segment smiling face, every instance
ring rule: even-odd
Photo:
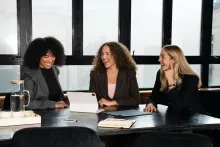
[[[171,66],[175,65],[174,64],[174,60],[172,59],[171,58],[168,54],[163,48],[160,55],[160,56],[158,60],[160,63],[162,71],[165,71],[171,68]]]
[[[54,63],[56,58],[55,57],[50,51],[48,52],[47,53],[47,54],[41,57],[40,60],[40,68],[44,68],[49,69],[53,66]]]
[[[116,65],[114,57],[111,53],[109,46],[105,45],[106,46],[103,46],[101,55],[101,59],[105,67],[105,68],[110,69],[108,68],[116,67]]]

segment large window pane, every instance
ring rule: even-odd
[[[56,38],[61,41],[65,49],[65,54],[68,55],[72,55],[72,0],[32,0],[32,8],[33,28],[33,38],[41,37],[52,36]]]
[[[17,9],[16,0],[1,0],[0,3],[0,54],[18,54],[17,34]]]
[[[157,71],[160,69],[160,65],[138,65],[137,76],[137,77],[139,88],[153,88],[156,78]],[[190,65],[190,67],[198,74],[199,78],[201,74],[201,66],[199,65]]]
[[[137,79],[139,87],[140,88],[153,88],[156,78],[157,71],[160,69],[160,65],[138,65],[137,75]]]
[[[131,15],[131,52],[132,54],[134,50],[135,51],[135,55],[157,55],[160,53],[162,41],[162,7],[163,1],[161,0],[132,0]]]
[[[93,65],[72,65],[70,66],[65,66],[59,67],[60,71],[60,73],[59,77],[60,81],[63,91],[85,90],[89,90],[90,72],[92,68]],[[159,64],[157,65],[138,65],[137,76],[136,74],[139,87],[140,88],[153,88],[156,78],[157,71],[160,69],[160,65]],[[200,76],[201,66],[199,65],[190,65],[195,72]]]
[[[210,64],[209,67],[209,86],[219,86],[220,84],[220,77],[219,79],[220,71],[220,64]]]
[[[185,55],[200,55],[200,40],[201,20],[201,16],[202,0],[174,0],[173,3],[172,23],[172,44],[176,44],[182,48]]]
[[[213,11],[213,17],[212,32],[212,55],[216,55],[219,56],[220,54],[220,0],[214,0]]]
[[[189,66],[192,68],[195,73],[196,71],[196,73],[201,79],[201,65],[196,65],[194,64]]]
[[[20,65],[1,65],[0,68],[0,82],[1,80],[0,89],[0,93],[6,93],[11,92],[11,85],[10,81],[13,80],[19,80],[20,78]]]
[[[118,10],[119,4],[118,0],[83,0],[83,54],[86,55],[95,55],[98,49],[104,42],[111,41],[118,41]]]
[[[63,91],[83,90],[89,90],[90,72],[92,68],[92,65],[84,65],[86,66],[79,65],[71,66],[73,65],[69,66],[63,66],[58,69],[60,69],[60,73],[59,77],[60,81]]]

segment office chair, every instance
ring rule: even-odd
[[[10,147],[11,143],[11,142],[10,138],[9,140],[1,140],[0,143],[0,147]]]
[[[193,134],[177,132],[150,132],[152,133],[147,133],[138,135],[134,140],[133,145],[135,147],[176,147],[213,147],[213,146],[210,139],[208,137],[198,134]]]
[[[91,129],[84,127],[41,127],[39,128],[28,128],[22,129],[16,132],[15,133],[12,139],[11,147],[104,147],[104,145],[100,140],[96,133]]]

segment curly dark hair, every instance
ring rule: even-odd
[[[32,69],[36,69],[39,68],[40,61],[41,57],[45,55],[49,52],[51,52],[55,57],[56,58],[54,64],[55,65],[61,66],[65,64],[66,58],[65,54],[64,53],[64,48],[60,41],[53,37],[47,37],[43,38],[37,38],[35,39],[29,44],[24,56],[24,60],[23,65],[27,67]]]
[[[102,49],[105,45],[109,47],[110,49],[110,51],[115,60],[116,66],[119,69],[133,70],[137,70],[137,68],[136,64],[134,60],[130,54],[130,53],[127,47],[121,43],[117,42],[107,42],[102,45],[101,46],[98,51],[96,56],[94,57],[93,62],[93,66],[94,64],[92,71],[99,72],[97,73],[105,71],[106,69],[101,59]]]

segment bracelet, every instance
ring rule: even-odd
[[[173,87],[177,85],[174,84],[169,84],[168,87]]]

